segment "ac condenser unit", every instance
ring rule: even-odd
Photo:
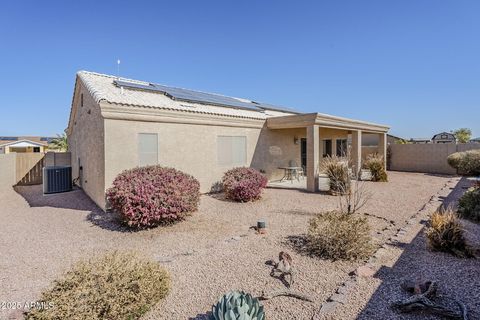
[[[47,166],[43,168],[43,194],[66,192],[72,190],[72,170],[71,166]]]

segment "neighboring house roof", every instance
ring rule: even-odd
[[[454,134],[453,133],[445,132],[440,132],[442,133],[435,134],[432,138],[431,140],[456,140],[456,138]]]
[[[142,81],[122,78],[118,78],[114,76],[85,71],[79,71],[77,75],[82,81],[89,92],[93,97],[97,103],[104,101],[115,104],[151,108],[158,108],[172,110],[238,117],[258,119],[266,119],[268,115],[285,114],[292,114],[299,113],[291,109],[274,106],[267,104],[259,103],[246,99],[230,97],[197,91],[166,86]]]
[[[470,139],[471,142],[480,142],[480,137],[478,137],[476,138]]]
[[[431,141],[431,139],[427,138],[411,138],[410,141],[413,142],[420,142]]]
[[[46,143],[42,143],[38,141],[33,141],[25,139],[20,139],[22,140],[12,141],[0,141],[0,147],[6,147],[4,146],[14,147],[30,147],[43,146],[47,146],[47,144]]]

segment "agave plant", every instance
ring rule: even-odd
[[[209,320],[265,320],[265,316],[264,309],[257,298],[252,297],[251,295],[242,291],[231,291],[220,298],[216,305],[212,305],[212,315]]]

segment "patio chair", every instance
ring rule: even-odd
[[[305,171],[303,167],[304,166],[298,166],[297,162],[294,160],[290,160],[289,162],[289,166],[292,167],[299,167],[299,168],[295,170],[294,174],[298,181],[300,176],[301,178],[302,176],[302,180],[305,176],[304,175]]]

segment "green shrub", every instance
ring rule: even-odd
[[[336,156],[326,156],[322,161],[320,165],[320,171],[326,174],[330,180],[330,190],[334,193],[347,193],[350,191],[351,183],[349,175],[348,166],[347,162],[343,161],[343,159]]]
[[[463,218],[469,219],[476,222],[480,222],[480,187],[470,188],[459,200],[458,205],[458,211],[459,215]]]
[[[449,165],[458,170],[459,174],[472,175],[480,175],[480,150],[469,150],[469,151],[453,153],[447,157],[447,161]]]
[[[428,246],[431,250],[445,252],[452,254],[459,257],[473,257],[473,253],[464,236],[464,231],[462,226],[458,220],[457,215],[449,208],[446,212],[437,212],[433,213],[429,221],[429,226],[426,232]]]
[[[210,316],[210,320],[225,320],[229,319],[234,320],[236,319],[241,320],[264,320],[265,316],[264,309],[258,299],[253,297],[249,294],[242,291],[231,291],[223,296],[216,304],[212,306],[212,315]]]
[[[135,254],[113,252],[102,256],[78,263],[60,279],[55,281],[52,288],[43,293],[40,302],[53,303],[53,307],[48,309],[34,309],[27,314],[27,319],[68,319],[72,320],[95,319],[137,319],[168,294],[170,285],[170,279],[167,271],[156,262],[142,258]]]
[[[370,231],[370,227],[365,217],[360,217],[354,214],[346,214],[335,211],[331,211],[318,215],[310,220],[307,237],[309,250],[312,254],[326,258],[337,260],[357,260],[369,257],[372,253],[374,248]]]
[[[369,155],[368,155],[364,163],[365,168],[370,170],[372,175],[372,181],[379,182],[386,182],[388,181],[388,177],[385,168],[384,160],[383,157],[377,154],[371,154]]]

